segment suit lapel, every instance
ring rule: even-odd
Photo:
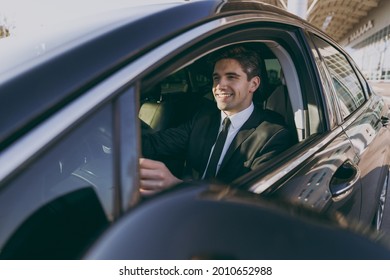
[[[229,160],[236,150],[237,150],[244,140],[248,138],[256,129],[262,120],[262,115],[260,110],[255,108],[248,120],[245,122],[233,140],[226,153],[221,165],[220,169],[224,169],[223,168]]]

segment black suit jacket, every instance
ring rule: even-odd
[[[186,164],[185,173],[184,177],[190,177],[194,179],[200,179],[203,174],[207,164],[211,149],[216,140],[220,123],[220,111],[214,105],[213,108],[206,107],[201,110],[189,121],[176,128],[172,128],[155,133],[143,135],[142,145],[143,157],[160,160],[167,157],[185,160]],[[281,116],[272,112],[261,110],[255,107],[254,111],[238,132],[227,151],[217,175],[217,179],[223,182],[228,183],[251,170],[255,169],[259,165],[264,162],[269,160],[292,145],[292,138],[289,132],[283,124]]]

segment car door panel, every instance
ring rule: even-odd
[[[390,144],[388,140],[388,129],[384,129],[386,122],[385,117],[387,109],[382,98],[368,92],[369,88],[363,79],[359,71],[348,56],[332,44],[317,36],[312,36],[313,41],[321,58],[320,60],[325,73],[324,79],[328,79],[331,83],[329,94],[334,100],[335,110],[339,125],[341,126],[350,140],[356,155],[356,160],[354,163],[359,169],[362,187],[362,206],[360,222],[366,225],[370,224],[374,221],[378,206],[379,200],[383,187],[387,185],[386,181],[388,173],[388,158],[387,153]]]
[[[315,153],[305,162],[302,168],[280,187],[271,195],[319,212],[325,212],[333,214],[340,213],[350,220],[359,220],[361,204],[361,189],[360,172],[355,163],[356,159],[356,155],[350,141],[343,131],[339,129],[340,133],[330,142],[326,146]]]
[[[362,206],[361,221],[364,223],[370,223],[374,217],[376,208],[381,191],[381,187],[386,183],[388,173],[389,159],[388,153],[390,144],[389,142],[390,136],[389,129],[384,126],[381,120],[382,112],[384,105],[383,101],[374,98],[359,117],[345,128],[346,135],[348,135],[359,158],[358,166],[361,171],[362,189],[362,195],[364,198]]]

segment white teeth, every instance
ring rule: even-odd
[[[231,94],[216,94],[219,96],[228,97],[234,95],[230,93]]]

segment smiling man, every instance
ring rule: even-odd
[[[272,158],[292,145],[290,134],[279,117],[274,113],[255,107],[253,103],[253,96],[261,82],[259,67],[259,58],[256,52],[241,46],[229,46],[213,54],[212,59],[214,67],[213,76],[213,94],[217,105],[212,108],[204,107],[188,122],[180,126],[144,136],[142,146],[143,156],[140,160],[141,194],[149,196],[183,181],[182,178],[176,178],[162,162],[154,160],[160,156],[185,159],[186,165],[184,178],[217,180],[221,182],[228,183],[250,171]]]

